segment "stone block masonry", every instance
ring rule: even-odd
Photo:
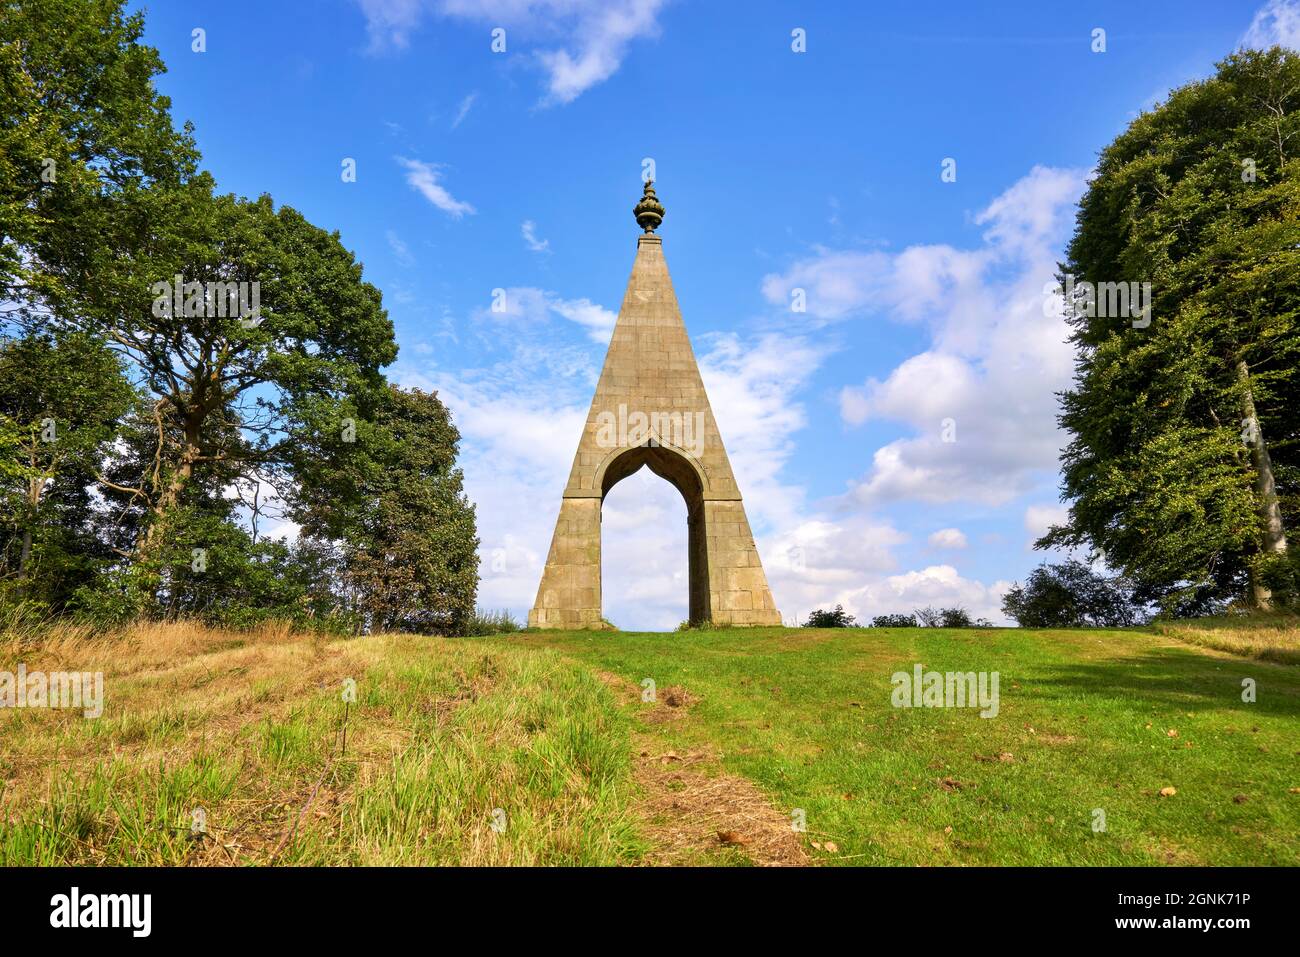
[[[661,240],[654,233],[664,214],[650,182],[634,211],[645,232],[639,239],[634,265],[568,481],[529,625],[544,628],[601,628],[601,510],[604,497],[615,484],[645,466],[669,482],[683,495],[688,510],[689,612],[691,621],[727,625],[781,625],[781,620],[766,579],[732,469],[708,399],[671,282]]]

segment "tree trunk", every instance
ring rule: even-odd
[[[145,530],[139,543],[139,550],[142,555],[151,551],[158,543],[158,536],[162,530],[166,519],[179,503],[181,496],[193,475],[195,463],[201,453],[196,430],[187,430],[186,442],[176,469],[172,474],[167,484],[152,507],[153,519]]]
[[[44,487],[44,479],[29,481],[27,497],[27,512],[18,569],[18,584],[17,593],[20,600],[27,598],[30,573],[30,564],[33,547],[33,539],[32,526],[36,519]]]
[[[175,509],[179,506],[183,494],[193,476],[196,462],[202,453],[198,438],[200,426],[191,418],[186,424],[184,445],[177,466],[151,508],[152,517],[138,540],[134,563],[138,569],[143,567],[142,586],[151,603],[156,603],[163,580],[161,570],[154,562],[162,548],[167,527]]]
[[[1237,362],[1238,376],[1244,387],[1242,395],[1243,430],[1253,441],[1248,442],[1251,461],[1255,474],[1255,493],[1260,515],[1263,535],[1260,552],[1266,557],[1287,552],[1287,541],[1269,453],[1257,415],[1247,365],[1241,358]],[[1272,593],[1260,579],[1257,570],[1252,570],[1250,584],[1252,605],[1261,610],[1272,608]]]
[[[33,539],[31,529],[25,528],[23,534],[22,547],[20,556],[18,574],[19,583],[18,588],[18,596],[20,600],[27,597],[28,568],[32,550]]]

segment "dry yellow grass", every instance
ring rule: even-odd
[[[1154,626],[1157,633],[1203,647],[1257,659],[1289,664],[1300,664],[1300,617],[1279,614],[1216,618],[1159,623]]]
[[[626,806],[631,780],[627,725],[608,691],[585,671],[548,652],[485,648],[476,643],[407,635],[336,639],[275,624],[240,633],[184,622],[137,625],[111,636],[67,624],[0,639],[0,670],[104,672],[104,714],[88,721],[78,709],[22,708],[0,710],[0,864],[473,864],[614,863],[639,857],[639,844]],[[207,832],[194,838],[189,828],[195,808],[204,810]],[[346,678],[357,681],[357,699],[345,709],[341,691]],[[504,809],[504,830],[493,829],[495,808]],[[347,714],[346,752],[341,732]]]

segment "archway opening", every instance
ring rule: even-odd
[[[704,524],[703,488],[697,468],[679,452],[655,443],[626,450],[608,463],[602,474],[601,557],[602,614],[625,630],[669,630],[682,620],[701,622],[710,618],[707,552]]]

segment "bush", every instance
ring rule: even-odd
[[[926,627],[938,627],[942,616],[940,611],[930,606],[925,607],[914,610],[914,616],[921,626]]]
[[[1259,578],[1270,589],[1275,608],[1281,610],[1300,611],[1300,549],[1291,546],[1285,553],[1271,555],[1259,560]]]
[[[980,627],[992,627],[991,622],[984,618],[972,619],[968,610],[959,606],[937,609],[929,606],[914,610],[915,619],[912,623],[918,622],[925,627],[959,628]]]
[[[466,636],[484,636],[517,632],[521,630],[521,626],[507,610],[491,612],[476,608],[473,614],[467,619],[463,633]]]
[[[802,627],[819,628],[838,628],[857,627],[856,618],[844,611],[841,605],[837,604],[832,612],[820,609],[812,611]]]
[[[975,624],[968,611],[960,606],[940,609],[940,626],[946,628],[962,628],[971,627]]]
[[[901,614],[888,614],[874,617],[871,622],[871,627],[888,628],[917,627],[917,621],[913,615]]]
[[[1121,577],[1108,578],[1095,572],[1088,564],[1075,560],[1068,560],[1058,564],[1042,564],[1031,573],[1024,587],[1017,584],[1003,597],[1002,609],[1022,627],[1114,627],[1132,625],[1140,619],[1140,609],[1129,583]]]

